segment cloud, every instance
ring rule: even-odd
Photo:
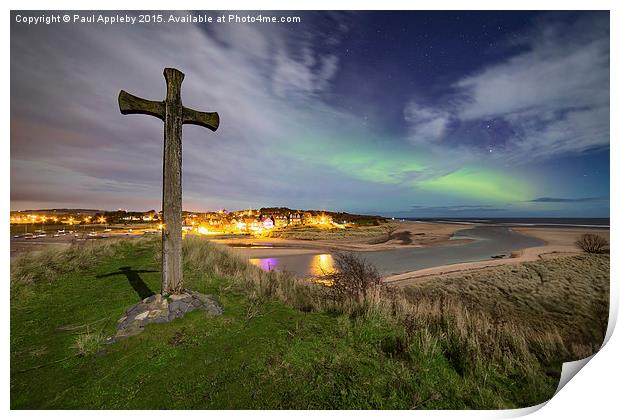
[[[422,140],[437,144],[449,138],[448,121],[454,121],[456,126],[473,122],[480,124],[498,119],[507,128],[493,155],[489,155],[487,142],[477,141],[479,158],[492,159],[503,162],[524,163],[609,147],[610,127],[609,91],[610,87],[609,62],[609,13],[583,14],[572,22],[558,21],[551,18],[537,19],[533,30],[504,47],[519,50],[502,61],[486,66],[475,73],[461,78],[452,84],[453,93],[443,98],[431,108],[419,108],[413,101],[405,106],[405,120],[409,122],[414,141]],[[457,147],[461,138],[447,147]],[[474,139],[466,145],[477,147]]]
[[[122,116],[118,110],[117,97],[120,88],[147,99],[155,100],[165,97],[164,67],[177,67],[186,74],[182,89],[183,103],[195,109],[219,112],[221,123],[217,133],[212,133],[199,127],[185,126],[183,132],[184,195],[201,208],[218,208],[224,205],[255,201],[273,204],[274,197],[288,197],[303,184],[311,195],[315,186],[304,181],[312,177],[299,156],[291,156],[290,145],[295,143],[308,122],[317,121],[327,108],[320,98],[338,71],[338,58],[324,53],[306,38],[286,37],[275,25],[256,30],[256,25],[216,25],[211,32],[198,25],[145,25],[137,29],[132,27],[85,25],[14,27],[11,48],[11,187],[13,204],[66,201],[72,196],[72,204],[98,203],[103,208],[113,208],[142,202],[153,208],[161,198],[162,121],[146,116]],[[46,168],[46,177],[37,182],[29,172],[37,173],[36,168]],[[324,185],[330,185],[326,173],[313,176]],[[305,48],[304,57],[295,56],[296,47]]]
[[[546,197],[541,197],[528,201],[535,203],[581,203],[600,202],[604,202],[609,201],[609,197],[594,197],[572,198],[568,198]]]
[[[466,103],[460,106],[459,117],[463,119],[486,119],[498,116],[507,116],[523,114],[530,116],[540,112],[552,114],[561,109],[600,107],[608,104],[609,96],[609,46],[608,37],[595,40],[587,39],[568,48],[563,41],[564,36],[576,37],[580,34],[554,34],[557,38],[540,40],[534,37],[529,41],[531,50],[515,56],[505,62],[488,68],[477,74],[458,81],[455,85],[468,95]]]
[[[325,55],[317,57],[312,51],[306,48],[304,51],[304,59],[300,61],[290,57],[283,51],[279,51],[275,58],[275,68],[273,72],[272,83],[272,88],[275,94],[282,98],[290,96],[306,98],[309,97],[314,97],[328,89],[330,80],[334,77],[338,69],[338,58],[333,55]]]
[[[410,124],[410,131],[408,139],[415,144],[423,144],[441,139],[445,132],[452,117],[450,113],[442,110],[422,106],[414,101],[410,101],[404,109],[404,120]]]

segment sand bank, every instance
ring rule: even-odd
[[[388,276],[384,281],[400,286],[405,286],[426,277],[440,275],[457,275],[469,271],[509,264],[515,264],[542,259],[554,258],[577,254],[582,251],[573,244],[578,237],[586,233],[598,234],[609,241],[610,230],[600,229],[574,228],[550,228],[520,227],[512,229],[516,232],[538,238],[544,241],[545,245],[525,249],[513,254],[511,258],[496,259],[439,266]]]
[[[434,223],[405,221],[396,223],[396,229],[388,233],[365,237],[341,238],[314,240],[308,240],[273,238],[214,239],[213,241],[225,245],[229,245],[234,252],[247,257],[258,258],[267,256],[274,257],[278,256],[326,252],[330,250],[357,251],[378,251],[394,249],[405,247],[420,247],[463,243],[467,240],[449,240],[456,231],[473,227],[469,224]]]

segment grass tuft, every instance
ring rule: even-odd
[[[75,339],[73,347],[76,351],[78,356],[88,356],[96,354],[101,348],[104,342],[105,338],[101,332],[93,332],[87,331],[87,332],[79,334]]]

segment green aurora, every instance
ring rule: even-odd
[[[481,203],[524,203],[537,196],[529,184],[521,176],[491,167],[471,166],[458,166],[458,162],[451,161],[452,156],[439,157],[419,147],[395,142],[388,146],[372,139],[361,137],[352,140],[350,136],[346,136],[344,141],[341,137],[336,141],[327,136],[327,141],[314,138],[297,143],[294,153],[315,165],[323,165],[351,179],[379,184],[399,186],[414,192],[426,192],[438,198],[468,199]]]
[[[465,167],[440,177],[425,180],[417,183],[417,187],[431,191],[445,194],[457,197],[469,197],[478,199],[487,202],[526,202],[534,197],[528,185],[514,176],[505,174],[501,171],[486,169],[478,169]]]

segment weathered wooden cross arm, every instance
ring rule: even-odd
[[[120,110],[123,115],[134,114],[144,114],[156,117],[164,121],[165,117],[165,101],[154,101],[146,100],[130,94],[121,89],[118,99]]]
[[[118,101],[120,110],[123,115],[134,114],[144,114],[153,116],[163,121],[165,120],[166,101],[154,101],[146,100],[121,90],[119,94]],[[204,112],[196,111],[183,105],[182,110],[182,120],[183,124],[189,124],[198,125],[214,131],[219,127],[219,116],[217,112]]]
[[[183,106],[182,112],[183,120],[183,124],[189,124],[198,125],[209,129],[215,131],[219,126],[219,116],[217,112],[211,112],[211,113],[196,111],[190,108]]]

